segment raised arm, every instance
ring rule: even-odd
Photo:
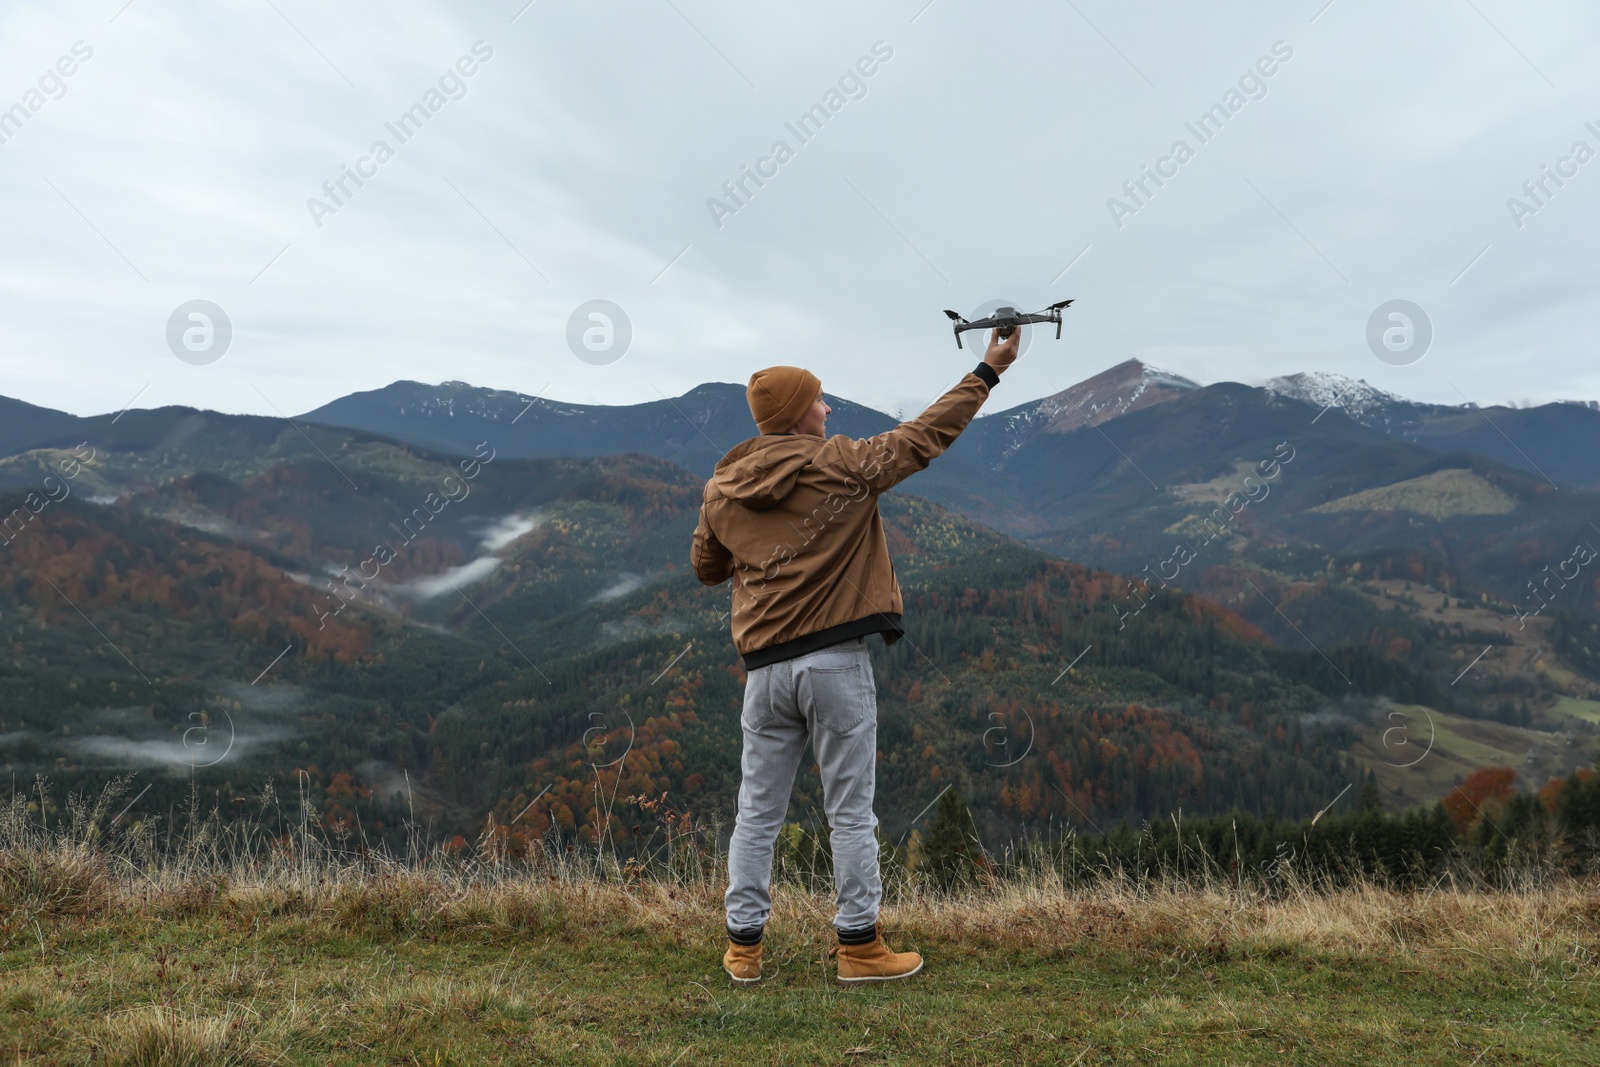
[[[873,495],[883,492],[928,466],[932,459],[943,453],[974,417],[1003,372],[1016,360],[1021,331],[1017,329],[1003,342],[993,332],[983,362],[913,420],[909,420],[884,433],[865,439],[831,438],[828,445],[838,447],[840,462],[854,475],[861,478]]]

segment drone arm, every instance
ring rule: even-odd
[[[966,324],[967,320],[957,312],[953,310],[946,309],[944,312],[952,322],[954,335],[957,342],[958,350],[963,348],[961,336],[962,327]]]

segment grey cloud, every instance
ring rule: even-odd
[[[272,413],[250,382],[287,411],[397,379],[459,379],[582,402],[641,402],[779,362],[805,362],[837,393],[888,410],[915,410],[974,361],[951,344],[939,312],[1005,292],[1031,303],[1076,296],[1063,342],[1037,345],[1001,389],[1008,404],[1054,391],[1131,356],[1205,382],[1327,370],[1434,402],[1484,401],[1600,396],[1600,372],[1585,355],[1600,312],[1587,220],[1600,190],[1600,163],[1586,166],[1519,231],[1505,201],[1600,118],[1593,63],[1600,13],[1576,0],[1478,14],[1471,5],[1395,8],[1382,21],[1352,3],[1119,6],[1108,2],[1011,5],[1001,21],[1027,30],[989,51],[996,11],[960,4],[872,6],[833,2],[785,10],[705,0],[673,6],[533,5],[406,4],[383,8],[280,4],[318,52],[270,8],[135,4],[110,24],[101,9],[27,0],[0,11],[0,63],[39,72],[93,27],[94,59],[1,150],[0,192],[13,207],[0,289],[8,365],[0,392],[79,412],[117,411],[147,383],[141,402]],[[1296,49],[1293,60],[1121,231],[1109,224],[1104,201],[1281,38]],[[894,60],[719,231],[704,201],[880,38],[895,47]],[[308,219],[304,200],[481,38],[496,56],[320,231]],[[1395,297],[1420,303],[1438,328],[1433,351],[1411,368],[1379,364],[1361,340],[1371,310]],[[179,365],[161,340],[167,314],[195,297],[217,301],[234,321],[234,348],[210,368]],[[634,322],[634,345],[619,363],[590,367],[567,352],[562,333],[572,308],[595,297],[618,302]]]

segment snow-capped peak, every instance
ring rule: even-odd
[[[1200,384],[1179,374],[1146,364],[1143,367],[1143,381],[1146,386],[1153,385],[1158,385],[1180,390],[1191,391],[1203,388]]]
[[[1390,407],[1409,403],[1403,398],[1370,385],[1364,381],[1326,372],[1303,372],[1272,379],[1263,386],[1267,392],[1312,404],[1322,408],[1338,407],[1356,421],[1368,424],[1374,419],[1385,421],[1384,414]]]
[[[1165,402],[1182,394],[1202,388],[1199,384],[1182,376],[1130,359],[1057,393],[1005,414],[1005,443],[1000,450],[1002,458],[1010,455],[1037,432],[1065,433],[1091,425],[1098,425],[1134,410]]]

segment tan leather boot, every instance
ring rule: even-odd
[[[759,983],[762,978],[761,956],[763,948],[759,942],[752,945],[740,945],[730,940],[728,948],[723,957],[723,966],[734,983],[744,985]]]
[[[866,944],[837,946],[833,951],[837,957],[839,981],[849,983],[892,980],[908,977],[919,972],[923,965],[923,958],[916,952],[897,953],[890,950],[881,939],[882,921],[876,923],[874,940]]]

